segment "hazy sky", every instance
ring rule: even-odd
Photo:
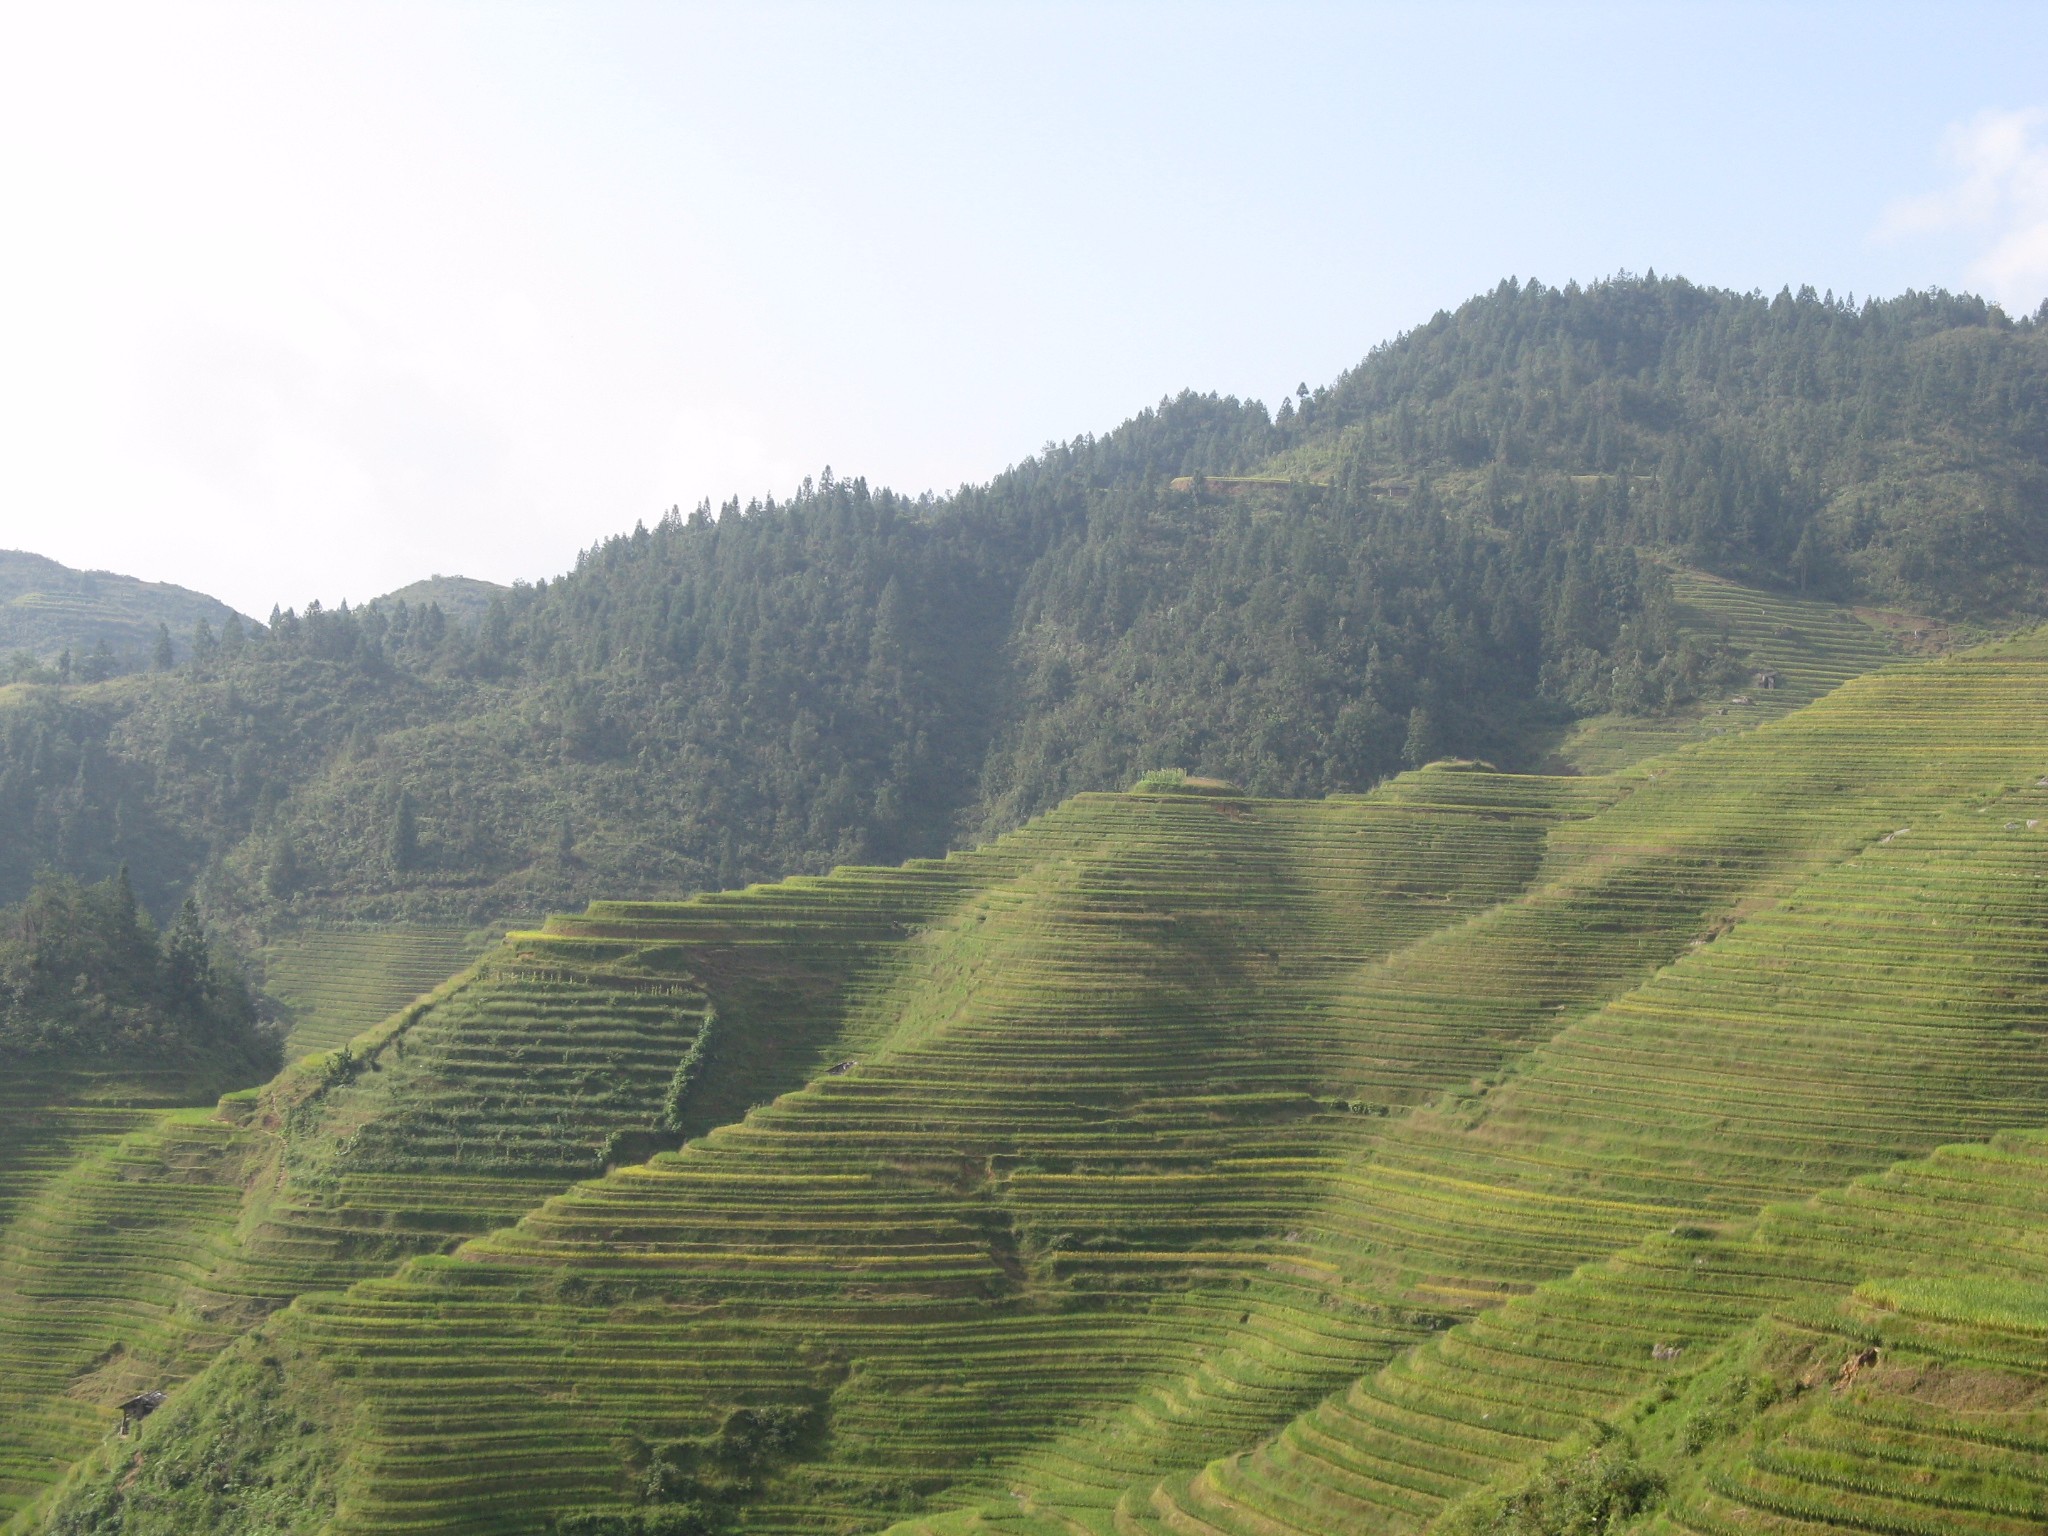
[[[1325,382],[1386,338],[1510,274],[1553,282],[1648,268],[1742,289],[1805,283],[1860,295],[1934,284],[1979,290],[2030,312],[2048,295],[2048,6],[1744,6],[648,5],[94,4],[0,1],[0,545],[209,590],[246,610],[368,597],[434,571],[507,579],[555,574],[587,544],[674,504],[787,490],[823,465],[912,491],[982,479],[1051,439],[1104,428],[1183,386],[1276,400],[1299,381]]]

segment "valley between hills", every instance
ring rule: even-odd
[[[0,1030],[0,1532],[590,1536],[1321,1536],[1325,1533],[2001,1536],[2048,1530],[2048,661],[2031,560],[2048,420],[2039,327],[1938,295],[1857,309],[1631,280],[1592,290],[1503,289],[1419,330],[1281,416],[1190,398],[939,506],[822,478],[796,503],[669,520],[452,620],[432,598],[200,628],[161,664],[85,679],[31,654],[0,694],[0,872],[11,900]],[[105,944],[57,952],[54,912]]]

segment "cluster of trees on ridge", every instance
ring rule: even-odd
[[[0,1067],[211,1062],[244,1077],[275,1069],[280,1055],[278,1040],[262,1027],[249,989],[235,965],[208,937],[195,901],[188,898],[162,934],[138,902],[126,872],[90,886],[62,875],[42,874],[23,902],[0,910]]]
[[[258,925],[307,913],[488,919],[607,894],[672,893],[866,859],[893,862],[999,831],[1081,789],[1115,787],[1166,761],[1286,795],[1362,789],[1407,764],[1450,753],[1523,761],[1544,728],[1600,710],[1656,711],[1726,681],[1726,659],[1674,623],[1664,560],[1818,593],[1982,618],[2033,611],[2048,558],[2048,315],[2016,322],[1978,300],[1935,293],[1855,306],[1807,291],[1769,299],[1627,276],[1585,288],[1508,283],[1378,349],[1339,381],[1281,406],[1184,394],[1106,434],[1054,445],[982,486],[914,499],[825,474],[790,499],[676,513],[591,549],[560,579],[515,587],[468,624],[408,603],[275,614],[268,630],[205,635],[176,669],[103,686],[18,688],[0,715],[0,896],[20,894],[38,866],[98,877],[125,863],[157,911],[196,886],[211,912]]]

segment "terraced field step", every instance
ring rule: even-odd
[[[1601,817],[1560,828],[1551,841],[1559,881],[1471,924],[1430,938],[1366,973],[1346,1004],[1358,1039],[1383,1043],[1420,1030],[1413,1061],[1448,1060],[1491,1015],[1535,1035],[1542,1012],[1564,1016],[1511,1077],[1392,1121],[1326,1181],[1327,1204],[1298,1222],[1308,1251],[1378,1303],[1456,1315],[1504,1299],[1670,1226],[1721,1222],[1958,1137],[2048,1119],[2048,1050],[2025,1022],[2039,1014],[2041,964],[2028,941],[2048,912],[2048,797],[2034,781],[2048,745],[2008,675],[1961,662],[1853,685],[1823,707],[1747,737],[1699,747]],[[1427,1379],[1399,1360],[1287,1431],[1274,1451],[1230,1461],[1136,1501],[1147,1510],[1184,1485],[1203,1502],[1175,1516],[1214,1525],[1242,1491],[1240,1530],[1326,1529],[1341,1517],[1361,1529],[1408,1530],[1465,1484],[1432,1485],[1412,1470],[1450,1465],[1482,1479],[1527,1450],[1584,1423],[1567,1374],[1523,1369],[1483,1319],[1427,1355]],[[1001,1474],[1040,1506],[1099,1523],[1110,1479],[1069,1469],[1116,1444],[1133,1479],[1177,1449],[1170,1436],[1115,1416]],[[1956,705],[1966,752],[1901,754],[1880,744],[1934,692]],[[1733,929],[1704,919],[1659,972],[1655,942],[1686,917],[1767,897]],[[1599,1006],[1601,971],[1648,980]],[[1988,790],[1982,804],[1954,801],[1960,767]],[[1732,766],[1768,748],[1776,782]]]
[[[1205,1358],[1229,1331],[1247,1327],[1330,1372],[1413,1333],[1366,1312],[1316,1315],[1323,1289],[1271,1271],[1254,1245],[1315,1176],[1328,1135],[1353,1134],[1370,1119],[1318,1099],[1302,1063],[1244,1030],[1259,1008],[1308,1015],[1316,995],[1375,951],[1496,904],[1539,869],[1548,829],[1613,799],[1617,787],[1475,776],[1440,795],[1314,805],[1089,796],[989,851],[910,870],[901,889],[865,870],[758,895],[771,920],[887,947],[897,956],[847,996],[850,1065],[671,1156],[576,1190],[445,1264],[359,1287],[345,1304],[307,1309],[308,1335],[376,1381],[388,1499],[363,1506],[366,1524],[448,1519],[443,1463],[420,1464],[405,1425],[471,1423],[440,1378],[385,1373],[417,1348],[382,1346],[437,1317],[470,1317],[495,1345],[466,1369],[461,1399],[491,1403],[492,1441],[517,1458],[542,1454],[584,1498],[608,1496],[610,1449],[578,1451],[580,1417],[624,1414],[679,1434],[723,1392],[814,1389],[842,1354],[861,1364],[833,1393],[834,1444],[888,1448],[894,1472],[856,1473],[871,1451],[836,1457],[834,1476],[860,1485],[902,1478],[901,1458],[950,1479],[1147,1370],[1163,1379],[1208,1372],[1215,1417],[1243,1429],[1295,1383],[1299,1362],[1266,1381],[1251,1354],[1219,1373]],[[602,908],[517,941],[532,964],[600,938],[630,963],[653,965],[662,943],[719,959],[747,898]],[[566,1423],[557,1387],[534,1389],[555,1328],[603,1333],[604,1379],[577,1378]],[[761,1508],[765,1521],[847,1507],[820,1484]],[[1157,1291],[1161,1275],[1212,1274],[1231,1298],[1177,1301]],[[534,1308],[526,1283],[542,1273],[591,1301]],[[457,1525],[504,1519],[473,1481]],[[825,1319],[833,1345],[805,1349]]]
[[[190,1305],[190,1291],[224,1255],[240,1210],[246,1136],[195,1111],[129,1112],[118,1125],[102,1119],[89,1139],[69,1142],[67,1161],[10,1213],[0,1244],[0,1520],[30,1501],[103,1433],[114,1403],[130,1394],[189,1376],[249,1321],[230,1307]]]
[[[1163,795],[1083,797],[990,848],[893,872],[863,869],[680,903],[610,903],[517,936],[471,981],[372,1043],[365,1069],[268,1099],[290,1178],[240,1249],[209,1275],[222,1296],[299,1296],[262,1345],[335,1371],[352,1434],[345,1530],[536,1532],[559,1510],[636,1507],[656,1447],[712,1433],[741,1404],[815,1414],[813,1449],[764,1466],[732,1514],[739,1530],[964,1529],[1403,1529],[1671,1375],[1653,1343],[1697,1361],[1774,1309],[1813,1331],[1858,1278],[1818,1248],[1797,1264],[1747,1229],[1756,1212],[1940,1144],[2042,1119],[2048,1091],[2027,936],[2042,924],[2048,663],[2012,653],[1859,677],[1814,708],[1604,780],[1521,778],[1438,767],[1366,795],[1310,804]],[[541,1192],[557,1194],[451,1253],[438,1251]],[[599,1166],[615,1133],[653,1134],[672,1138]]]
[[[289,1009],[288,1055],[295,1057],[336,1048],[469,966],[488,946],[492,935],[445,926],[395,924],[375,927],[310,927],[272,939],[259,958],[264,989]]]

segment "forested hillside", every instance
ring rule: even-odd
[[[1577,288],[1506,284],[1382,347],[1337,382],[1280,407],[1185,394],[1101,436],[1053,445],[983,485],[916,499],[825,473],[790,500],[675,513],[591,549],[561,578],[514,587],[465,623],[432,602],[279,613],[264,631],[201,634],[176,670],[93,685],[21,684],[0,694],[0,895],[18,896],[44,864],[96,880],[127,863],[143,901],[162,912],[195,887],[210,911],[247,925],[330,917],[478,923],[604,896],[679,892],[861,860],[937,853],[1164,762],[1222,775],[1271,795],[1365,789],[1402,767],[1454,754],[1522,767],[1545,761],[1573,720],[1648,716],[1724,694],[1779,657],[1684,620],[1670,571],[1720,573],[1781,592],[1986,623],[2037,610],[2048,556],[2048,326],[1941,293],[1852,306],[1807,291],[1766,300],[1650,277]]]

